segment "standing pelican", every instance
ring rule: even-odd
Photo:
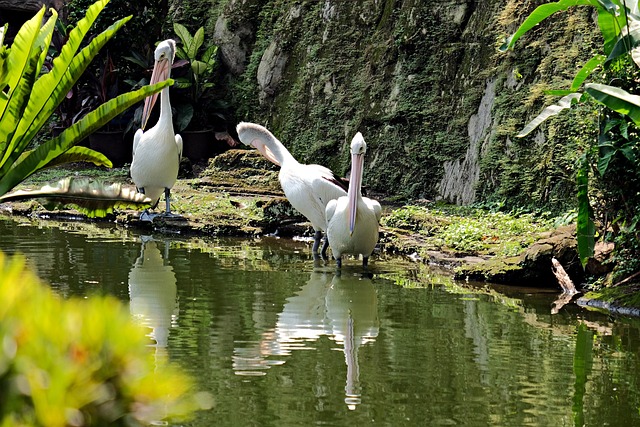
[[[160,97],[161,103],[159,119],[155,126],[145,132],[144,128],[158,96],[156,93],[145,100],[142,118],[142,127],[135,133],[133,145],[133,158],[130,169],[131,176],[139,192],[143,193],[156,202],[153,207],[157,206],[160,197],[164,191],[166,206],[165,216],[173,216],[170,207],[170,190],[176,182],[183,145],[181,136],[174,133],[171,108],[169,97],[169,88],[165,87],[161,92]],[[175,54],[176,46],[174,40],[165,40],[159,44],[154,53],[155,63],[150,83],[154,84],[168,79]],[[155,216],[150,214],[145,210],[139,219],[149,221]]]
[[[326,230],[327,224],[325,213],[327,204],[332,200],[346,195],[347,188],[344,182],[335,176],[332,171],[325,167],[314,164],[308,165],[299,163],[284,146],[271,132],[262,126],[251,123],[242,122],[237,125],[237,131],[240,141],[255,148],[268,160],[280,166],[279,179],[282,189],[292,206],[306,217],[311,223],[315,231],[312,253],[316,256],[322,236],[322,232]],[[321,251],[322,258],[326,257],[328,242],[326,238]]]
[[[354,137],[351,144],[352,167],[347,195],[331,201],[327,205],[326,209],[327,229],[327,237],[338,266],[341,267],[341,258],[343,254],[363,255],[363,267],[367,267],[369,257],[373,251],[378,240],[378,227],[381,214],[380,202],[361,196],[361,188],[366,144],[362,135],[359,131]]]

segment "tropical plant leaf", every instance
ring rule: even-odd
[[[598,25],[604,40],[603,48],[606,55],[609,55],[614,47],[621,30],[623,28],[627,25],[625,14],[621,12],[622,6],[619,0],[597,0],[598,5]]]
[[[631,94],[620,88],[602,84],[590,83],[585,86],[586,92],[596,100],[612,110],[627,116],[633,120],[636,125],[640,126],[640,96]]]
[[[216,56],[218,48],[218,46],[216,45],[210,45],[206,50],[202,57],[202,61],[208,64],[210,67],[214,65],[216,61]]]
[[[32,87],[39,71],[36,67],[38,59],[39,53],[35,53],[31,58],[28,68],[24,71],[17,87],[10,93],[4,112],[0,121],[0,177],[13,163],[13,159],[20,154],[11,142],[15,134],[29,99]]]
[[[618,39],[606,60],[605,65],[618,58],[629,54],[636,50],[640,44],[640,23],[633,21],[633,27],[628,33]]]
[[[547,107],[535,118],[524,127],[516,136],[519,137],[524,137],[530,133],[542,123],[549,118],[558,114],[565,109],[570,108],[574,101],[579,99],[583,95],[580,93],[572,93],[565,96],[556,104]]]
[[[0,105],[5,105],[8,98],[5,93],[5,89],[8,83],[9,76],[7,58],[9,53],[7,49],[4,45],[4,37],[7,30],[8,25],[6,24],[0,27]],[[3,108],[0,108],[0,117],[2,114]]]
[[[118,183],[109,184],[102,181],[87,179],[66,178],[53,185],[47,185],[37,190],[22,190],[0,197],[0,203],[4,202],[25,200],[37,198],[43,200],[43,204],[49,209],[57,209],[70,205],[91,217],[103,217],[112,212],[115,208],[124,209],[129,208],[138,209],[149,206],[154,202],[143,194],[122,186]]]
[[[179,38],[182,42],[182,46],[179,46],[176,53],[180,59],[192,59],[193,57],[189,56],[189,46],[191,46],[193,42],[193,38],[184,25],[178,23],[174,23],[174,31]]]
[[[524,21],[513,35],[509,37],[506,41],[500,48],[501,51],[506,51],[514,46],[518,39],[520,38],[530,30],[544,20],[557,12],[566,10],[577,5],[584,5],[597,6],[597,0],[561,0],[556,2],[544,4],[537,7]]]
[[[579,71],[574,78],[571,86],[570,91],[574,92],[578,90],[584,82],[586,78],[590,76],[596,68],[603,64],[606,58],[604,55],[597,54],[586,63]]]
[[[188,47],[187,53],[191,59],[196,58],[198,51],[204,42],[204,27],[199,27],[194,35],[191,43]]]
[[[589,258],[593,256],[595,244],[595,225],[592,219],[592,209],[589,202],[588,193],[588,170],[589,166],[586,154],[582,159],[577,173],[578,207],[577,226],[577,238],[578,252],[581,263],[584,269]]]
[[[192,70],[196,78],[200,75],[204,73],[207,69],[209,67],[205,62],[197,60],[193,60],[191,63]]]
[[[93,39],[86,47],[73,58],[68,66],[59,71],[58,65],[54,59],[54,66],[51,72],[44,75],[34,83],[32,92],[45,95],[31,97],[17,128],[16,133],[9,146],[9,151],[13,152],[8,161],[12,164],[19,152],[25,149],[27,144],[31,141],[46,122],[48,117],[54,113],[55,109],[64,98],[91,61],[99,51],[131,17],[119,20]],[[73,40],[75,35],[75,29],[70,32],[69,41]],[[65,54],[66,43],[60,56]],[[79,34],[78,37],[83,38],[85,34]]]
[[[45,165],[47,168],[73,162],[89,162],[101,167],[112,168],[113,166],[112,162],[104,154],[83,146],[74,146],[62,154],[56,157]]]
[[[618,151],[610,142],[606,144],[600,144],[599,147],[600,152],[597,165],[597,169],[601,176],[604,176],[608,168],[609,164]]]
[[[43,6],[38,13],[34,17],[23,24],[13,41],[6,60],[11,71],[7,82],[9,89],[8,97],[11,98],[12,93],[18,85],[30,61],[33,46],[38,35],[43,17],[44,17],[45,8]],[[0,121],[5,117],[1,114],[4,110],[5,106],[0,100]]]

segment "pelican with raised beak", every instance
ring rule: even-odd
[[[183,144],[181,136],[174,133],[169,95],[169,88],[165,87],[160,94],[160,114],[157,124],[150,129],[144,131],[150,114],[158,97],[157,93],[145,99],[141,128],[134,134],[133,151],[133,158],[130,169],[132,179],[138,190],[154,201],[153,209],[156,207],[163,192],[165,196],[166,208],[163,216],[178,216],[171,213],[170,200],[170,191],[177,179]],[[175,55],[176,45],[174,41],[169,39],[162,42],[158,45],[154,53],[155,63],[150,84],[154,84],[169,79],[171,69]],[[151,221],[157,214],[150,214],[146,209],[140,216],[141,220]]]
[[[300,164],[275,136],[263,126],[252,123],[242,122],[237,125],[237,131],[240,141],[255,148],[267,159],[280,167],[279,179],[283,192],[293,207],[310,221],[315,231],[312,251],[314,256],[318,257],[318,250],[323,233],[326,229],[327,223],[325,212],[327,204],[331,201],[347,194],[347,186],[345,182],[334,175],[332,171],[325,167],[315,164]],[[321,251],[321,257],[325,258],[328,245],[326,238]]]
[[[366,144],[362,135],[359,131],[352,140],[351,147],[352,167],[347,195],[331,201],[327,205],[326,209],[327,229],[327,238],[338,267],[342,267],[342,254],[363,255],[363,267],[367,267],[369,258],[377,243],[379,234],[378,229],[381,216],[381,206],[378,201],[361,196],[361,188]]]

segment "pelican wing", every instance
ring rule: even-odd
[[[348,185],[345,189],[344,183],[334,175],[332,171],[325,167],[318,165],[308,165],[309,169],[314,173],[309,175],[314,177],[313,178],[312,186],[314,193],[319,199],[323,206],[326,206],[329,201],[346,195],[348,190]]]
[[[143,129],[138,129],[134,135],[133,146],[132,153],[132,157],[135,157],[135,153],[144,133]]]
[[[330,222],[335,213],[337,205],[337,199],[332,199],[334,200],[330,200],[326,206],[325,214],[327,222],[328,223]]]
[[[180,135],[176,133],[175,137],[175,141],[178,148],[178,159],[179,163],[182,157],[183,149],[183,141]]]
[[[364,197],[363,196],[363,200],[368,207],[374,212],[377,220],[379,224],[379,222],[381,218],[382,210],[380,203],[378,201]]]

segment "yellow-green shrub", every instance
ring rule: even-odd
[[[94,296],[87,299],[63,299],[56,295],[25,267],[24,258],[17,256],[10,258],[0,252],[0,360],[0,424],[4,426],[27,425],[57,426],[78,425],[139,425],[169,417],[184,416],[196,407],[190,393],[191,381],[168,363],[154,360],[143,331],[133,323],[128,311],[115,298]]]

